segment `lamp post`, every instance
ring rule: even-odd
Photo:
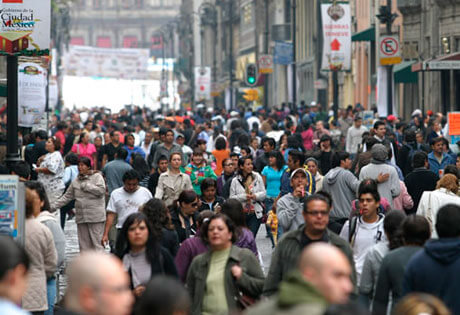
[[[291,19],[292,27],[292,35],[293,53],[292,74],[292,94],[293,108],[296,108],[296,103],[297,97],[296,93],[297,89],[296,74],[296,12],[297,0],[292,0],[291,4],[292,8],[292,21]]]

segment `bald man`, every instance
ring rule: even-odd
[[[340,304],[347,303],[353,290],[353,285],[351,281],[352,268],[347,257],[335,246],[325,243],[318,242],[310,245],[305,248],[301,255],[297,270],[291,273],[285,280],[280,283],[280,287],[278,295],[250,309],[245,313],[248,315],[266,315],[299,314],[319,315],[324,313],[328,305],[333,304]]]
[[[57,312],[57,314],[103,315],[123,315],[130,314],[134,300],[130,287],[130,281],[128,275],[123,268],[121,261],[114,256],[100,252],[86,252],[75,259],[67,269],[68,285],[64,303],[65,309]]]

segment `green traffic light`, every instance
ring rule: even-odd
[[[249,83],[251,84],[255,83],[255,78],[253,77],[249,77],[248,80]]]

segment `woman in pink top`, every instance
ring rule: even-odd
[[[393,209],[400,210],[407,210],[412,208],[414,203],[412,198],[409,194],[406,187],[405,183],[402,181],[400,181],[400,195],[393,199]]]
[[[95,164],[94,162],[96,159],[97,150],[94,144],[88,142],[90,138],[88,133],[82,133],[79,139],[78,143],[73,145],[71,151],[78,155],[78,157],[82,157],[83,156],[87,157],[91,160],[91,164],[93,168],[95,168]]]
[[[313,148],[313,130],[309,122],[303,122],[303,132],[302,130],[301,135],[303,142],[303,143],[305,150],[312,150]]]

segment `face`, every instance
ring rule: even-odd
[[[149,234],[147,226],[144,220],[141,222],[134,222],[128,229],[128,240],[131,247],[136,248],[142,247],[146,245],[148,238],[148,234]]]
[[[305,225],[306,229],[314,234],[319,234],[324,232],[327,228],[329,221],[329,210],[328,205],[326,202],[319,200],[312,200],[307,205],[307,212],[303,211],[303,216],[305,221]]]
[[[223,170],[225,174],[229,175],[233,173],[234,172],[233,163],[231,160],[226,160],[224,164],[223,165]]]
[[[193,163],[196,165],[201,165],[203,161],[203,155],[201,154],[193,154],[192,159]]]
[[[104,140],[105,144],[106,144],[110,143],[111,137],[110,139],[110,135],[109,133],[105,133],[104,136]]]
[[[456,166],[459,170],[460,168],[460,157],[457,157],[456,162]]]
[[[316,129],[321,130],[323,129],[323,123],[320,121],[319,120],[316,124]]]
[[[380,125],[375,131],[377,136],[381,138],[383,138],[384,137],[386,133],[386,129],[385,125]]]
[[[351,281],[351,268],[346,258],[341,255],[333,259],[329,259],[327,264],[322,265],[312,281],[317,289],[321,292],[329,303],[340,304],[347,303],[350,295],[353,289],[353,285]]]
[[[297,164],[291,156],[292,155],[288,155],[288,159],[287,164],[289,168],[290,169],[292,170],[298,168],[298,165]]]
[[[362,124],[362,120],[358,120],[354,122],[356,123],[355,124],[356,128],[360,128]]]
[[[199,201],[197,197],[193,202],[189,203],[182,202],[180,205],[181,206],[181,210],[187,215],[191,215],[197,211],[199,206]]]
[[[251,146],[254,148],[258,148],[259,144],[257,139],[253,139],[252,143],[251,141]]]
[[[82,142],[86,144],[90,143],[89,142],[89,134],[85,134],[83,138],[82,137]]]
[[[88,123],[85,127],[86,130],[91,131],[93,127],[93,125],[90,121],[90,123]]]
[[[443,152],[443,143],[444,142],[440,141],[432,145],[432,148],[434,152],[438,154],[442,154]]]
[[[129,136],[126,138],[126,142],[127,146],[131,147],[134,146],[134,138],[133,136]]]
[[[210,188],[209,186],[206,190],[202,191],[203,197],[206,200],[213,200],[215,198],[216,192],[216,188],[212,186]]]
[[[95,137],[94,144],[97,148],[98,147],[102,146],[102,139],[100,137],[97,137],[96,139]]]
[[[252,172],[253,168],[253,164],[251,159],[246,159],[243,166],[240,166],[240,168],[244,173],[248,174]]]
[[[343,168],[347,169],[351,169],[352,165],[352,160],[350,158],[346,158],[343,162],[340,162],[343,164]]]
[[[242,149],[241,152],[241,156],[243,157],[248,156],[248,152],[246,150]]]
[[[82,163],[78,163],[78,167],[79,173],[86,174],[90,169],[86,164]]]
[[[171,167],[175,169],[179,168],[181,166],[182,160],[181,156],[178,154],[174,154],[171,158]]]
[[[276,166],[276,161],[277,163],[276,157],[272,156],[270,156],[268,161],[270,166]]]
[[[377,210],[379,206],[379,202],[375,200],[374,196],[369,193],[365,193],[367,194],[362,194],[359,196],[359,200],[360,210],[362,214],[364,217],[371,216],[377,214]]]
[[[294,189],[298,187],[305,187],[307,184],[307,179],[305,173],[299,171],[295,173],[295,174],[291,180],[291,185],[293,188]]]
[[[232,234],[229,230],[228,227],[222,219],[218,218],[211,221],[208,228],[208,237],[210,245],[213,249],[223,249],[231,246],[231,242]]]
[[[52,139],[50,138],[46,141],[45,145],[45,149],[49,152],[53,152],[55,151],[55,147]]]
[[[263,143],[263,150],[267,153],[273,150],[273,148],[268,141],[267,141]]]
[[[422,143],[424,142],[423,139],[423,135],[418,133],[416,135],[416,140],[418,143]]]
[[[116,131],[112,137],[111,136],[112,142],[117,143],[119,143],[119,133],[117,132]]]
[[[158,163],[158,168],[160,171],[162,173],[166,172],[168,168],[168,161],[166,160],[160,160]],[[182,162],[179,162],[179,167],[181,163]]]
[[[175,140],[177,141],[175,142],[181,146],[184,144],[185,140],[183,137],[179,137]]]
[[[173,143],[174,139],[174,133],[172,132],[167,132],[165,138],[165,142],[170,144]]]
[[[441,130],[440,125],[438,122],[435,122],[433,125],[433,130],[437,132],[439,132]]]
[[[325,140],[327,141],[322,141],[321,143],[321,147],[322,149],[326,149],[330,148],[331,144],[330,140]]]
[[[238,158],[237,156],[233,156],[231,159],[233,164],[233,169],[238,169]]]
[[[312,161],[310,161],[308,162],[307,163],[308,170],[314,177],[317,173],[318,167],[316,163]]]
[[[139,180],[137,179],[130,179],[132,180],[128,180],[124,181],[124,188],[126,192],[130,193],[134,193],[138,188]]]

